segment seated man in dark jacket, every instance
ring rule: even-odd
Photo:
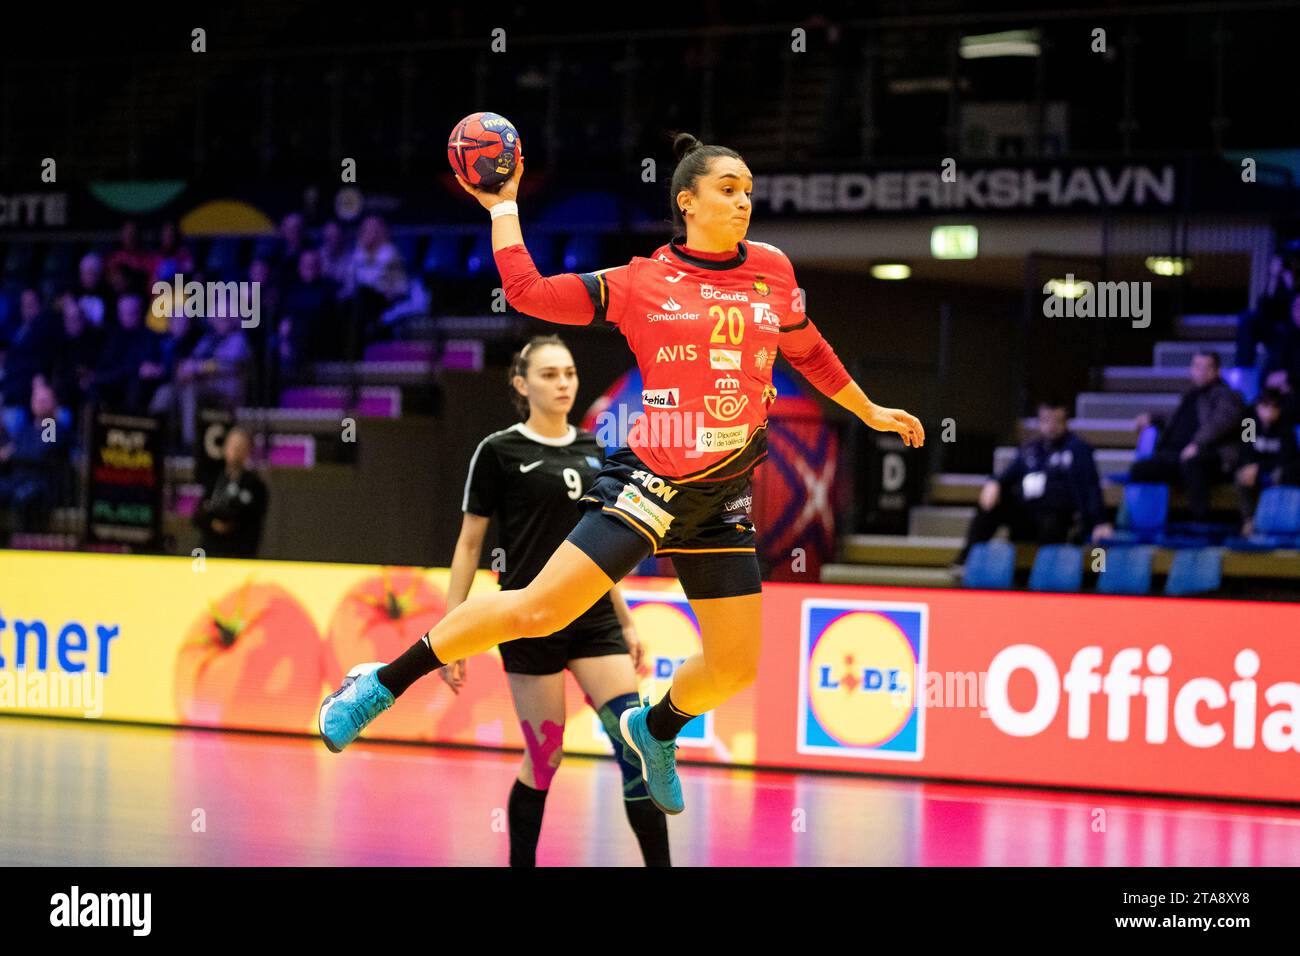
[[[70,429],[56,426],[58,407],[54,390],[38,375],[31,384],[30,415],[12,436],[0,435],[0,509],[13,509],[15,531],[38,532],[44,530],[50,511],[57,502],[58,494],[68,466],[68,452],[73,439]]]
[[[243,428],[235,427],[228,432],[223,449],[226,467],[213,480],[196,510],[193,521],[202,533],[200,545],[207,557],[256,558],[268,502],[268,491],[262,479],[248,467],[252,454],[251,436]]]
[[[991,539],[1001,525],[1009,526],[1011,538],[1045,544],[1066,542],[1077,519],[1084,538],[1103,539],[1114,533],[1111,525],[1105,522],[1102,496],[1092,446],[1067,429],[1067,411],[1063,402],[1043,401],[1038,408],[1039,436],[1022,445],[1015,460],[1001,475],[987,481],[981,490],[978,509],[956,563],[963,564],[972,545]]]
[[[1294,419],[1283,413],[1284,395],[1273,389],[1265,389],[1256,401],[1255,412],[1256,428],[1253,441],[1242,442],[1241,464],[1236,473],[1236,485],[1243,522],[1242,533],[1247,536],[1253,532],[1253,517],[1262,489],[1272,485],[1300,485],[1300,450],[1297,446]]]
[[[1211,489],[1215,483],[1226,480],[1235,470],[1241,450],[1240,434],[1246,410],[1241,396],[1221,378],[1218,354],[1212,351],[1202,351],[1193,356],[1190,371],[1193,387],[1184,394],[1174,413],[1160,433],[1155,451],[1150,458],[1134,462],[1129,474],[1129,482],[1180,483],[1186,488],[1193,520],[1204,521],[1208,515]],[[1139,432],[1153,422],[1152,416],[1142,414],[1135,423]]]

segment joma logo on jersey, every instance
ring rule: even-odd
[[[678,494],[678,489],[673,488],[660,477],[638,469],[632,473],[633,480],[639,481],[646,490],[667,502],[672,500]]]
[[[647,407],[662,408],[677,408],[679,400],[679,389],[675,388],[663,389],[643,390],[642,395],[643,405]]]
[[[709,352],[710,358],[710,367],[715,370],[739,370],[741,366],[741,350],[736,350],[711,348]],[[695,346],[688,346],[693,350]],[[691,358],[695,357],[692,352]]]
[[[657,363],[690,360],[695,360],[697,356],[697,347],[693,344],[681,345],[661,346],[658,351],[656,361]]]
[[[740,301],[748,302],[749,298],[747,292],[741,291],[730,291],[717,289],[710,284],[703,282],[700,286],[700,297],[706,300]]]
[[[747,406],[748,396],[738,396],[731,394],[722,395],[704,396],[705,407],[714,418],[721,421],[730,421],[739,416]]]
[[[724,376],[715,379],[714,387],[724,392],[739,390],[740,386],[739,380],[733,376]]]
[[[761,331],[780,332],[780,317],[772,311],[769,305],[761,303],[750,303],[754,311],[754,323]]]

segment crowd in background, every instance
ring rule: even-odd
[[[74,272],[51,287],[30,277],[8,292],[14,298],[0,314],[0,511],[11,509],[18,529],[38,529],[50,508],[67,496],[67,462],[77,446],[87,409],[163,416],[169,453],[192,453],[197,408],[212,407],[233,411],[248,404],[275,405],[280,388],[303,379],[309,362],[355,357],[366,340],[380,334],[386,314],[399,309],[411,290],[406,267],[381,217],[364,218],[353,240],[338,222],[326,222],[316,238],[309,235],[301,214],[286,215],[275,237],[258,241],[248,264],[200,260],[174,223],[165,223],[148,243],[135,221],[126,221],[112,250],[85,252]],[[206,295],[198,316],[168,294],[154,295],[156,283],[172,283],[177,276],[183,282],[258,282],[257,316],[242,317],[236,309],[209,309]]]

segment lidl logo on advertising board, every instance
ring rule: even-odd
[[[637,592],[623,591],[624,596],[635,623],[638,636],[645,648],[645,662],[651,672],[641,683],[641,693],[655,703],[667,692],[676,670],[687,658],[701,651],[699,625],[685,595],[669,592]],[[708,712],[687,722],[676,741],[683,747],[695,746],[708,747],[714,746],[713,713]]]
[[[927,605],[869,601],[809,600],[802,603],[799,705],[797,746],[800,753],[887,759],[921,760],[924,752],[924,689],[928,612]]]

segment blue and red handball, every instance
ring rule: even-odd
[[[448,158],[453,171],[472,186],[487,189],[494,189],[511,177],[515,168],[520,146],[518,132],[509,120],[498,114],[490,112],[476,112],[462,119],[454,128],[448,142]]]

